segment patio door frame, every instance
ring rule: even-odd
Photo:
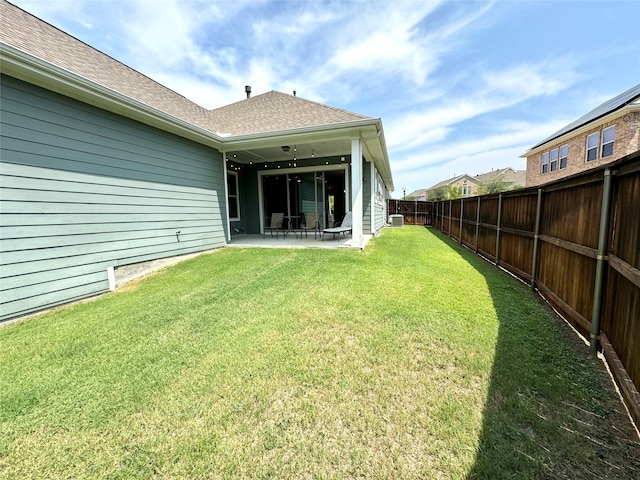
[[[265,214],[263,190],[263,177],[271,175],[287,175],[288,181],[288,175],[293,174],[335,171],[344,171],[345,175],[345,204],[348,208],[350,204],[350,174],[348,164],[332,164],[330,165],[321,165],[306,167],[295,167],[279,169],[260,170],[257,174],[259,208],[260,230],[260,234],[264,233]],[[290,204],[290,193],[287,180],[287,200],[289,206]],[[325,194],[324,185],[323,183],[323,203]]]

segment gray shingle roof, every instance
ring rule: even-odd
[[[68,71],[156,109],[192,124],[212,131],[216,130],[205,108],[201,107],[182,96],[129,67],[17,7],[2,0],[0,4],[0,41]]]
[[[133,69],[4,0],[0,0],[0,41],[24,52],[169,115],[214,133],[235,135],[254,134],[343,123],[371,118],[290,95],[273,91],[213,110],[206,109]]]
[[[640,83],[617,96],[603,103],[579,118],[564,127],[542,141],[532,147],[531,150],[543,145],[567,133],[623,107],[640,97]]]
[[[286,130],[298,128],[337,124],[347,122],[370,119],[371,118],[287,94],[275,91],[271,91],[211,111],[210,114],[223,133],[238,135]]]

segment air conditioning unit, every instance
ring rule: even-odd
[[[403,227],[404,219],[403,215],[399,214],[389,215],[389,223],[391,227]]]

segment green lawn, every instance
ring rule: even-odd
[[[76,304],[0,328],[0,478],[289,478],[293,479],[570,478],[640,478],[640,444],[601,362],[590,358],[587,347],[524,285],[430,229],[408,227],[386,230],[362,251],[313,249],[226,249],[199,256],[90,302]]]

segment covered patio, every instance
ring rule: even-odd
[[[297,229],[309,214],[317,216],[320,229],[331,228],[350,212],[353,218],[353,229],[350,237],[333,240],[332,245],[362,248],[371,237],[379,233],[387,219],[386,202],[393,187],[381,120],[330,107],[292,95],[272,91],[252,98],[248,88],[247,99],[211,112],[225,127],[225,144],[222,150],[227,179],[226,194],[228,202],[227,244],[235,247],[239,242],[265,245],[268,241],[261,236],[268,229],[274,215],[282,215]],[[320,241],[304,241],[291,237],[274,239],[275,246],[323,246]],[[247,234],[235,239],[237,233]]]

